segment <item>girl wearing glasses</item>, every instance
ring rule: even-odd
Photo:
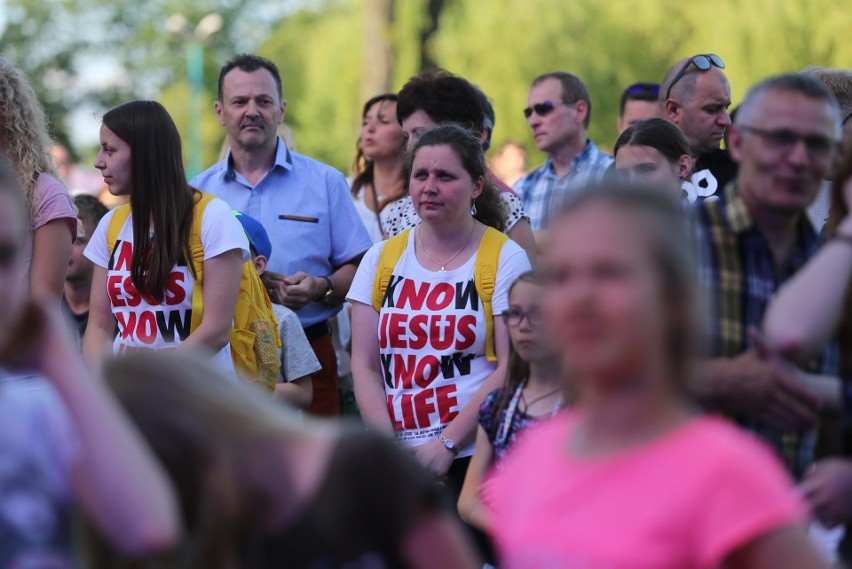
[[[481,485],[487,469],[496,461],[501,461],[521,431],[534,422],[554,415],[564,406],[564,389],[560,381],[557,351],[541,326],[543,318],[541,304],[543,289],[540,277],[533,271],[521,275],[509,288],[509,309],[502,314],[510,336],[508,372],[503,387],[490,392],[480,407],[476,447],[461,493],[458,506],[462,518],[472,525],[484,530],[488,529],[488,514],[480,498],[487,498],[487,485]]]
[[[491,480],[494,537],[502,553],[501,567],[601,567],[674,569],[707,568],[813,569],[826,567],[809,542],[804,525],[808,512],[776,457],[764,445],[720,418],[699,415],[689,400],[688,390],[698,341],[694,273],[690,243],[679,203],[657,191],[622,186],[601,186],[580,195],[557,216],[552,227],[553,241],[562,245],[548,250],[543,263],[545,286],[542,303],[546,326],[562,357],[565,374],[578,399],[576,407],[536,427],[520,440]]]

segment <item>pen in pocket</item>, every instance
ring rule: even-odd
[[[280,220],[287,220],[305,222],[314,223],[318,223],[319,219],[315,217],[312,217],[293,215],[282,214],[278,216]]]

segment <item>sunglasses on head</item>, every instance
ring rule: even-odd
[[[630,86],[625,89],[625,93],[629,95],[652,95],[657,98],[660,86],[652,83],[638,83]]]
[[[707,71],[713,66],[722,69],[726,68],[724,63],[716,54],[699,54],[690,58],[682,67],[669,85],[666,94],[666,99],[670,98],[671,90],[680,79],[685,75],[690,64],[693,64],[700,71]]]
[[[524,117],[528,119],[532,116],[534,111],[538,116],[543,117],[552,112],[558,105],[567,103],[559,101],[555,102],[547,100],[536,104],[531,107],[528,107],[523,110]]]

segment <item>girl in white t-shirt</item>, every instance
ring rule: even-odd
[[[111,194],[118,196],[129,195],[131,211],[111,247],[107,237],[115,210],[101,220],[84,253],[95,265],[90,306],[90,318],[84,341],[84,353],[91,364],[100,364],[111,342],[114,354],[130,351],[170,349],[190,347],[211,352],[218,367],[233,374],[229,342],[241,276],[241,265],[249,258],[247,238],[240,225],[224,202],[215,198],[207,204],[201,217],[200,238],[203,251],[203,273],[201,307],[193,294],[197,276],[192,266],[192,224],[201,193],[188,186],[182,163],[180,137],[172,120],[161,104],[151,101],[132,101],[106,112],[100,131],[100,151],[94,164],[101,172]],[[192,320],[202,318],[196,326]]]
[[[474,271],[478,248],[489,224],[502,231],[506,217],[497,189],[486,182],[485,163],[480,143],[468,132],[456,126],[442,126],[425,133],[412,152],[409,184],[410,194],[422,222],[407,235],[407,244],[393,271],[386,298],[378,312],[372,306],[373,282],[384,244],[374,245],[364,256],[347,297],[353,304],[353,351],[352,366],[356,397],[363,417],[368,424],[408,445],[422,464],[439,476],[446,475],[459,457],[449,477],[459,484],[472,451],[479,406],[487,393],[500,385],[505,372],[508,342],[505,324],[499,317],[492,320],[497,362],[487,361],[485,312],[474,285]],[[531,266],[525,253],[516,243],[507,240],[499,253],[491,311],[497,316],[507,309],[507,287]]]

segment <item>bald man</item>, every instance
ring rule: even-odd
[[[676,62],[665,75],[659,93],[659,101],[661,116],[679,127],[687,138],[695,163],[694,172],[689,183],[683,184],[690,202],[696,202],[721,193],[725,186],[736,177],[737,167],[726,150],[721,149],[720,145],[731,122],[728,108],[731,103],[730,85],[723,71],[724,64],[720,58],[713,54],[700,54]]]

